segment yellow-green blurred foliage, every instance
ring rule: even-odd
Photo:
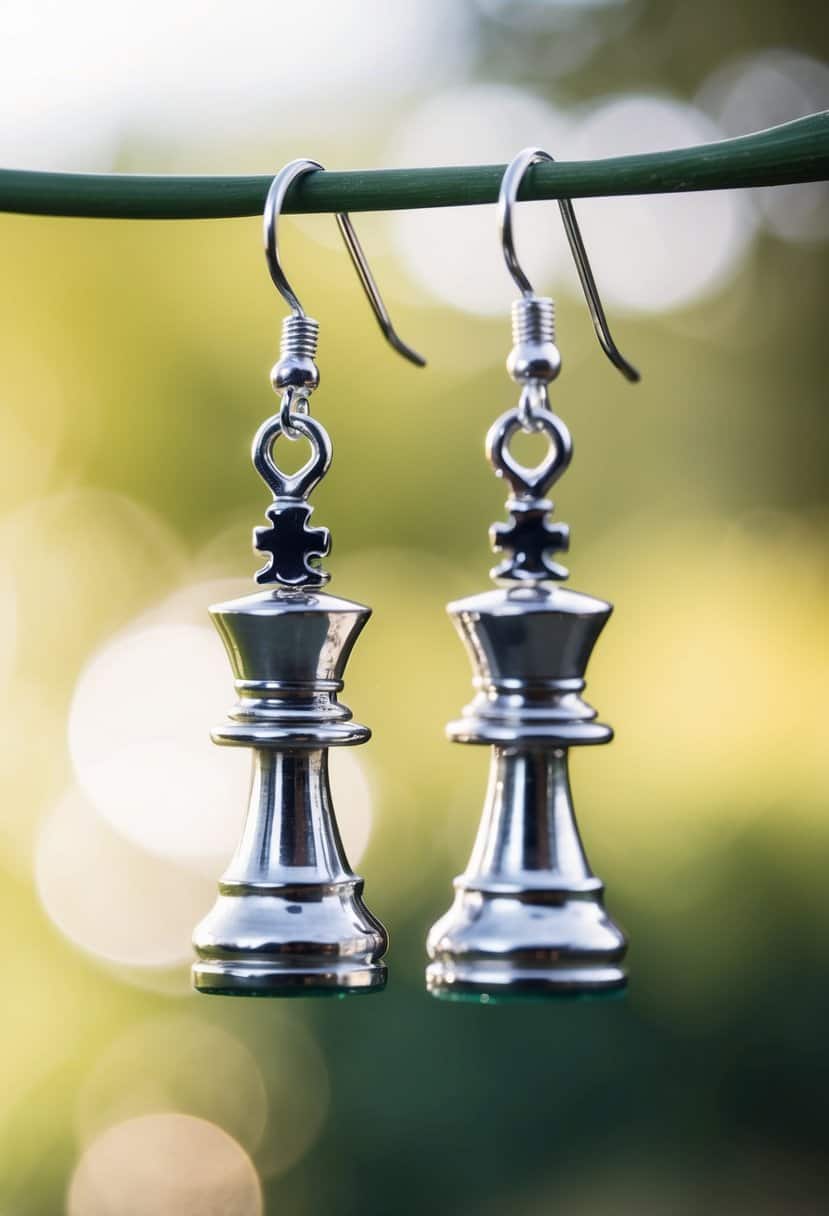
[[[375,732],[360,770],[371,791],[371,838],[360,864],[370,905],[391,928],[390,991],[365,1003],[209,1002],[188,992],[186,933],[210,903],[220,857],[188,858],[95,817],[69,758],[67,724],[81,673],[116,640],[151,630],[143,678],[112,677],[97,709],[110,739],[146,728],[149,740],[123,783],[152,781],[153,714],[175,743],[174,715],[186,715],[177,806],[197,825],[186,787],[221,701],[189,699],[181,685],[199,674],[185,638],[200,646],[217,583],[250,578],[249,528],[261,522],[268,497],[249,465],[249,437],[275,404],[268,383],[282,309],[262,265],[257,220],[134,223],[5,217],[0,222],[0,435],[1,852],[5,974],[0,1016],[3,1213],[57,1212],[85,1147],[70,1211],[108,1213],[110,1173],[182,1136],[182,1173],[225,1159],[240,1213],[258,1210],[256,1167],[272,1212],[620,1213],[813,1211],[825,1125],[828,900],[826,568],[826,245],[785,243],[760,234],[728,281],[697,304],[659,315],[614,317],[618,342],[644,372],[641,387],[628,388],[598,352],[581,299],[561,293],[559,332],[565,362],[554,403],[574,432],[576,459],[557,491],[557,513],[572,525],[571,584],[617,604],[590,669],[588,696],[618,733],[611,748],[575,757],[574,790],[584,840],[613,912],[631,932],[631,993],[624,1003],[472,1010],[430,1004],[422,989],[423,939],[467,857],[484,792],[486,756],[445,744],[441,728],[469,697],[469,669],[442,606],[488,584],[487,525],[502,515],[502,491],[481,455],[486,426],[515,396],[503,369],[509,320],[467,315],[414,290],[383,242],[383,222],[365,216],[362,231],[401,333],[433,361],[421,372],[385,349],[327,216],[283,224],[286,265],[321,329],[322,386],[313,404],[336,444],[332,473],[316,497],[316,519],[334,532],[332,591],[372,604],[375,614],[352,659],[345,699]],[[227,776],[231,837],[244,810],[245,776]],[[192,1210],[164,1189],[128,1211]],[[115,1141],[131,1121],[164,1116],[173,1122],[135,1124],[134,1150]],[[175,756],[163,755],[164,774],[175,780]],[[343,139],[337,167],[355,159]]]

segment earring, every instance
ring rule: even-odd
[[[272,385],[281,398],[280,411],[261,426],[253,442],[253,464],[274,496],[266,514],[271,526],[254,529],[254,546],[268,558],[255,579],[271,589],[209,609],[231,662],[239,699],[226,722],[211,733],[215,743],[252,748],[251,796],[240,845],[219,884],[219,900],[194,932],[193,986],[204,993],[259,996],[356,993],[381,990],[386,981],[387,932],[362,901],[363,881],[350,870],[339,835],[329,789],[328,748],[366,743],[371,734],[338,699],[349,655],[371,612],[367,606],[321,593],[330,576],[318,564],[330,551],[329,529],[310,526],[309,495],[329,469],[333,450],[327,430],[309,412],[309,398],[320,382],[315,360],[319,324],[305,313],[281,269],[276,226],[289,187],[303,174],[323,170],[316,161],[296,160],[285,166],[270,186],[264,214],[265,253],[273,282],[292,310],[282,325],[281,356],[272,372]],[[348,216],[338,215],[340,229],[383,333],[395,349],[420,366],[424,361],[396,336]],[[311,445],[311,458],[293,475],[282,473],[273,456],[274,444],[302,437]]]
[[[455,903],[428,935],[427,988],[436,997],[486,1001],[497,998],[598,993],[624,988],[626,938],[603,910],[603,883],[590,871],[575,821],[568,775],[569,748],[610,742],[612,731],[581,698],[587,661],[613,605],[556,585],[569,574],[551,555],[569,548],[568,526],[549,521],[553,505],[545,496],[569,465],[573,447],[567,427],[549,409],[548,386],[560,370],[560,354],[555,344],[553,300],[536,296],[515,255],[511,221],[520,184],[530,165],[552,158],[540,149],[526,149],[513,160],[503,178],[499,201],[501,240],[507,266],[522,295],[512,306],[513,344],[506,368],[521,388],[519,404],[496,420],[486,437],[486,454],[496,473],[510,485],[509,524],[496,523],[490,531],[491,547],[503,557],[490,575],[502,588],[450,604],[447,609],[471,659],[478,695],[446,732],[453,741],[493,747],[488,791],[475,845],[466,872],[455,880]],[[611,338],[570,200],[560,201],[561,215],[600,343],[611,361],[631,381],[639,378]],[[550,446],[546,458],[533,470],[520,465],[509,450],[510,439],[521,429],[545,434]]]

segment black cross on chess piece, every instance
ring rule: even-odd
[[[265,513],[272,523],[271,527],[258,527],[254,529],[254,546],[256,550],[270,555],[268,563],[256,573],[256,581],[261,584],[276,583],[292,587],[320,587],[329,580],[330,574],[310,562],[326,557],[330,551],[330,531],[327,527],[311,528],[307,527],[313,508],[306,502],[292,498],[274,501]]]
[[[490,540],[493,550],[510,555],[490,572],[494,579],[520,582],[561,581],[570,575],[566,567],[552,560],[551,554],[558,551],[567,551],[569,547],[569,529],[566,524],[550,522],[548,517],[553,505],[547,499],[532,499],[528,501],[512,498],[506,503],[511,516],[511,523],[494,523],[490,530]]]

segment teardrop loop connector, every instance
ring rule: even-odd
[[[252,460],[257,471],[271,490],[274,498],[307,498],[329,469],[332,458],[332,445],[328,433],[319,421],[308,415],[292,409],[290,413],[290,427],[297,435],[305,437],[311,445],[312,453],[308,461],[294,474],[286,474],[277,465],[273,456],[273,448],[279,438],[287,433],[281,412],[265,421],[255,435],[252,447]]]
[[[528,468],[515,459],[509,449],[510,440],[518,432],[526,429],[520,409],[511,409],[500,416],[489,430],[486,439],[486,454],[496,473],[508,482],[516,496],[536,499],[543,498],[568,467],[572,457],[572,438],[564,422],[547,409],[533,412],[533,429],[545,433],[550,441],[550,448],[544,459],[535,468]]]

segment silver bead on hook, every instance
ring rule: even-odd
[[[512,305],[512,321],[513,347],[507,359],[507,370],[512,379],[518,383],[525,384],[536,382],[546,385],[556,378],[561,368],[561,355],[555,343],[555,309],[553,300],[548,297],[529,296],[516,299]]]
[[[529,433],[545,429],[541,415],[549,411],[548,384],[558,376],[561,366],[561,356],[555,341],[555,309],[553,300],[548,297],[527,296],[515,300],[512,305],[512,319],[513,347],[507,359],[507,370],[513,380],[522,385],[518,408],[522,428]]]
[[[306,399],[319,386],[320,374],[315,361],[318,343],[319,324],[314,318],[292,314],[283,319],[280,348],[280,357],[271,372],[271,385],[278,394],[293,389]]]
[[[613,365],[631,382],[639,382],[640,374],[621,353],[612,337],[581,234],[572,201],[566,198],[559,200],[559,207],[568,241],[600,345]],[[520,186],[529,168],[540,161],[554,162],[554,158],[541,148],[527,148],[518,154],[506,169],[501,185],[498,204],[502,249],[507,267],[525,302],[549,303],[542,298],[536,297],[529,279],[518,261],[513,238],[513,214]]]
[[[324,166],[313,160],[301,158],[288,163],[275,177],[267,195],[263,219],[265,253],[270,274],[274,284],[297,318],[309,320],[297,296],[286,278],[279,256],[277,229],[278,221],[288,190],[296,179],[308,173],[324,171]],[[349,215],[343,212],[336,215],[338,225],[351,260],[381,331],[389,344],[403,357],[417,366],[425,366],[426,360],[399,337],[394,327]]]

